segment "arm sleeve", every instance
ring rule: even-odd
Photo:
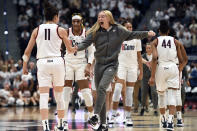
[[[143,39],[148,37],[148,31],[132,31],[132,32],[128,30],[122,26],[118,25],[120,26],[118,27],[120,31],[120,33],[119,33],[121,38],[125,41],[126,41],[134,39]]]
[[[93,38],[92,34],[90,34],[79,44],[78,44],[77,48],[78,46],[78,51],[80,51],[85,49],[93,43]]]
[[[95,48],[92,44],[91,46],[89,46],[87,50],[88,50],[88,63],[92,64],[93,63],[94,57]]]

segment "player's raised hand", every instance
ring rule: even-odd
[[[148,36],[152,37],[156,35],[157,34],[153,31],[151,29],[148,33]]]

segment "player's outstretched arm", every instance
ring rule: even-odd
[[[77,51],[76,50],[73,46],[72,48],[72,44],[68,38],[68,36],[67,32],[64,28],[60,27],[58,28],[58,32],[64,43],[68,51],[69,52],[73,53]]]
[[[91,32],[90,34],[88,34],[86,38],[79,44],[76,46],[76,49],[79,51],[83,50],[89,47],[93,42],[93,37]]]
[[[23,74],[28,74],[27,65],[28,62],[33,48],[36,42],[37,32],[38,32],[38,28],[35,28],[32,33],[31,36],[31,37],[25,50],[23,57],[22,56],[23,62]]]
[[[130,31],[123,27],[124,26],[119,26],[118,29],[119,27],[119,32],[120,38],[124,40],[125,41],[135,39],[143,39],[148,37],[152,37],[155,36],[155,32],[151,31]]]

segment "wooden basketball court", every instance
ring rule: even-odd
[[[41,125],[39,111],[39,107],[1,107],[0,110],[0,131],[42,131],[42,127]],[[159,116],[153,116],[152,114],[151,108],[149,113],[145,113],[145,115],[143,116],[139,116],[139,114],[136,114],[132,113],[133,117],[134,126],[131,128],[126,127],[120,122],[122,118],[122,113],[124,112],[120,108],[119,112],[121,115],[117,120],[120,123],[109,127],[109,131],[157,131],[164,130],[159,128]],[[71,112],[69,109],[69,113],[68,118],[69,126],[69,130],[76,131],[87,131],[91,130],[90,126],[85,122],[84,121],[84,111],[85,110],[81,109],[77,111],[74,122],[73,120],[72,122]],[[175,131],[197,131],[197,111],[195,110],[186,111],[184,115],[184,126],[183,128],[179,128],[175,127]],[[55,125],[56,125],[56,116],[54,115],[55,111],[55,107],[50,107],[50,113],[49,117],[50,129],[53,130]]]

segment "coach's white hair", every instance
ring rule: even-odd
[[[97,18],[97,22],[87,31],[87,35],[91,33],[93,34],[93,39],[95,37],[96,33],[99,29],[100,27],[100,25]],[[114,23],[115,25],[115,21],[112,14],[109,10],[104,10],[99,13],[104,12],[109,19],[109,24],[113,25]]]

